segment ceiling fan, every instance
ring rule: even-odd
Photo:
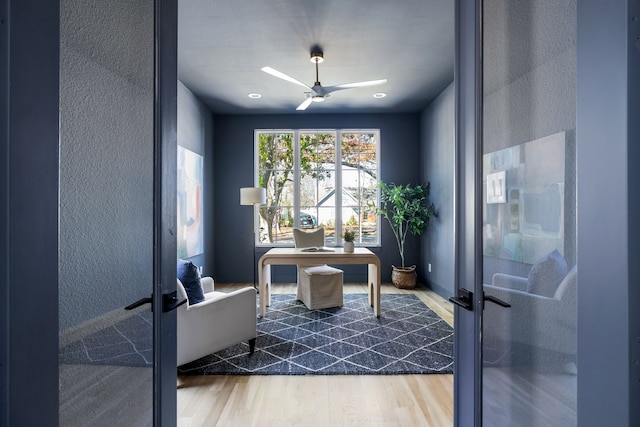
[[[384,84],[388,81],[385,79],[359,82],[323,87],[319,81],[318,72],[318,64],[324,61],[322,50],[316,49],[312,49],[310,57],[310,62],[315,63],[316,71],[316,79],[313,88],[288,75],[267,66],[262,68],[261,70],[276,77],[304,87],[311,91],[305,93],[307,97],[295,110],[304,110],[313,102],[322,102],[326,98],[330,96],[330,93],[340,90],[352,88],[365,87]]]

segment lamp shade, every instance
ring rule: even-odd
[[[257,205],[266,203],[266,189],[259,187],[245,187],[240,189],[240,205]]]

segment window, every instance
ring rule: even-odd
[[[379,239],[377,207],[378,203],[378,164],[379,130],[304,130],[296,131],[260,130],[255,132],[257,160],[258,185],[267,189],[267,204],[259,209],[259,223],[258,244],[265,246],[293,246],[293,228],[312,229],[323,227],[325,231],[325,244],[329,246],[341,244],[340,236],[345,229],[356,231],[356,245],[379,245]]]

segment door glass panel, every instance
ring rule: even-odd
[[[483,0],[483,282],[485,297],[491,296],[510,304],[508,308],[487,301],[483,312],[482,335],[483,349],[483,426],[576,426],[577,369],[576,364],[576,301],[577,283],[575,130],[576,122],[576,1],[534,0],[527,1]]]
[[[60,175],[59,321],[59,425],[64,426],[80,426],[153,425],[153,321],[149,303],[131,311],[123,308],[141,298],[150,296],[153,290],[153,80],[154,1],[119,2],[117,8],[110,2],[78,0],[61,0],[60,5]]]

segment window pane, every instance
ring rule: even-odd
[[[336,135],[332,132],[309,132],[300,134],[301,181],[299,194],[301,209],[301,227],[325,227],[325,237],[334,233],[336,199],[335,194],[335,157],[336,149],[335,145]],[[302,221],[305,215],[313,215],[313,225],[309,220]],[[326,244],[330,244],[326,238]]]
[[[294,174],[294,132],[265,132],[257,134],[258,154],[258,180],[259,186],[267,188],[267,200],[266,207],[260,209],[258,242],[265,244],[290,242],[291,237],[289,228],[293,221],[292,212],[294,204],[293,184]]]
[[[315,206],[317,203],[319,198],[318,193],[318,181],[310,176],[306,176],[301,179],[300,190],[300,206]]]
[[[358,170],[348,166],[342,166],[342,181],[343,193],[342,202],[343,206],[355,206],[359,205],[359,198],[360,178]]]
[[[342,136],[342,164],[351,166],[356,168],[377,169],[377,155],[376,151],[377,143],[377,133],[344,133]]]
[[[335,221],[335,206],[328,205],[322,207],[318,209],[319,226],[324,228],[325,241],[325,245],[331,246],[336,244],[336,240]]]
[[[378,201],[378,193],[377,170],[364,170],[360,171],[361,179],[360,197],[362,210],[362,240],[359,242],[366,244],[373,244],[378,242],[378,217],[377,213]]]
[[[259,151],[259,169],[293,169],[293,133],[260,133],[258,137]]]
[[[378,204],[377,199],[377,133],[373,132],[361,133],[342,133],[342,144],[341,167],[343,191],[342,207],[342,224],[343,230],[348,229],[356,232],[356,243],[373,244],[378,243],[378,217],[376,213]]]
[[[293,226],[293,206],[270,206],[260,208],[259,229],[259,243],[264,244],[293,243],[291,227]]]
[[[314,178],[323,179],[327,178],[327,175],[331,175],[329,171],[335,170],[335,143],[336,137],[335,133],[300,133],[300,146],[301,168],[305,173],[314,175]]]

